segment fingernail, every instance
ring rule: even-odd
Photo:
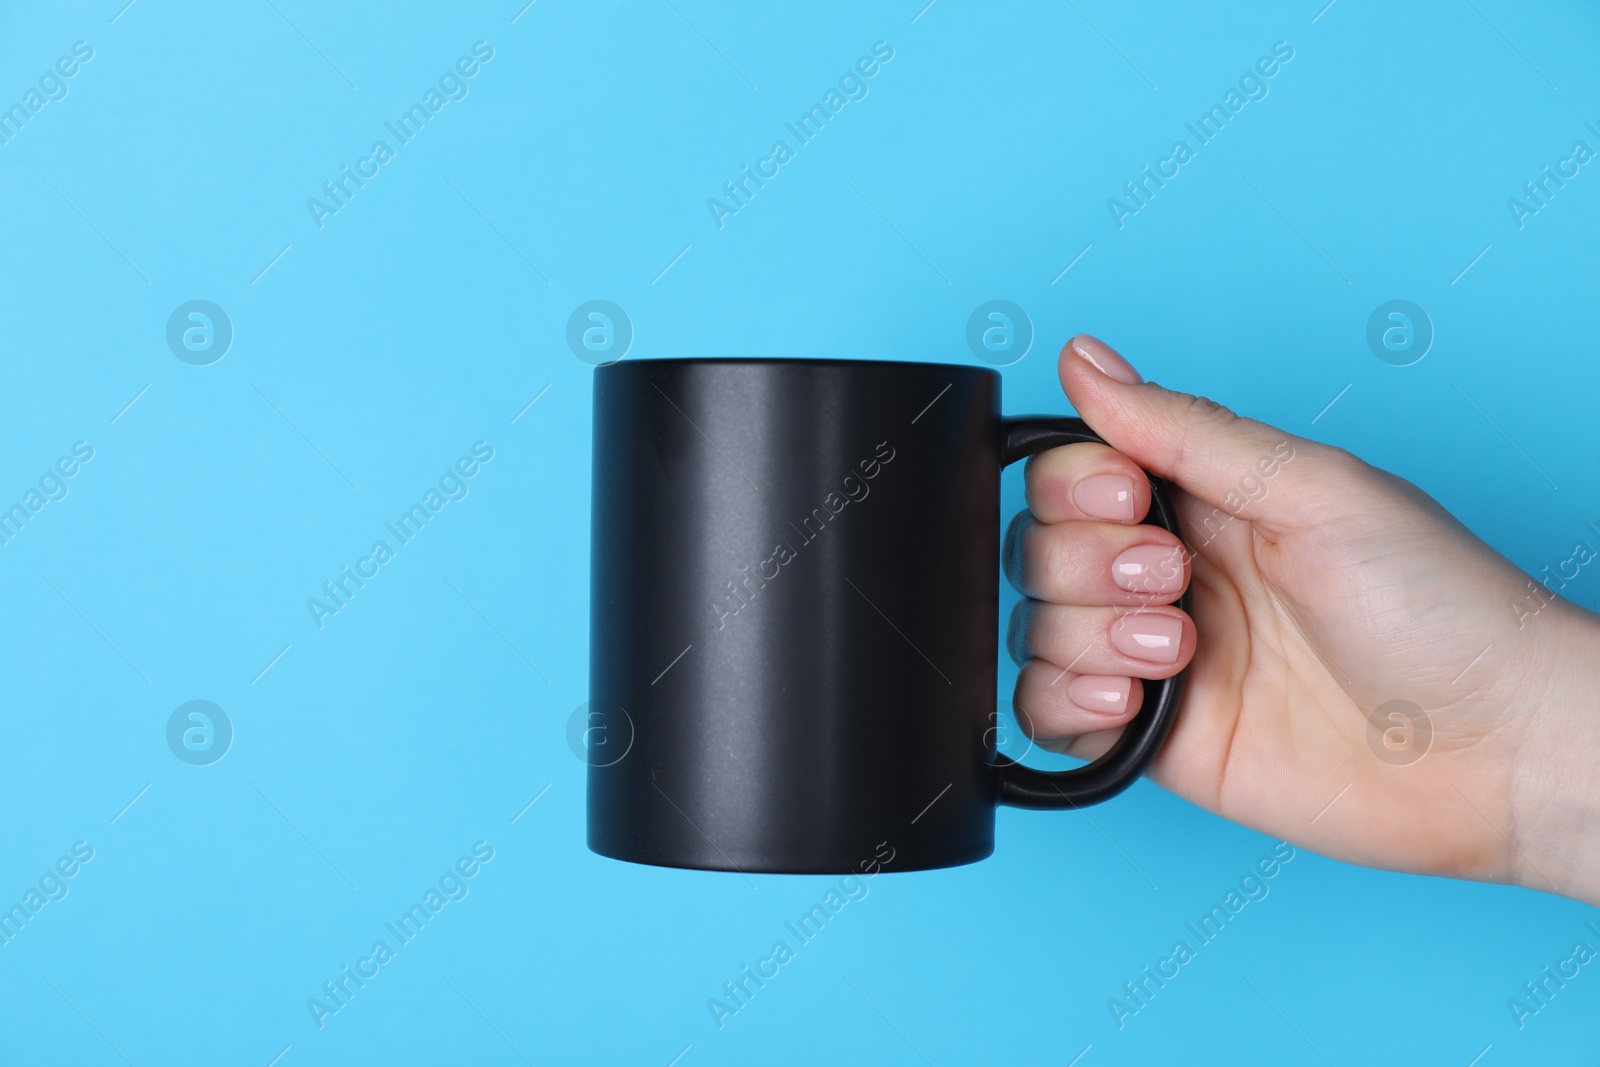
[[[1171,664],[1177,661],[1182,634],[1182,624],[1178,619],[1162,614],[1140,612],[1123,616],[1112,625],[1110,632],[1112,644],[1122,653],[1133,658],[1156,664]]]
[[[1087,477],[1077,484],[1073,491],[1073,498],[1078,507],[1087,514],[1102,519],[1117,521],[1132,520],[1135,515],[1134,486],[1131,479],[1123,475],[1103,474]]]
[[[1141,384],[1143,379],[1130,363],[1107,345],[1092,336],[1080,334],[1073,338],[1070,345],[1074,352],[1104,374],[1124,384]]]
[[[1077,706],[1092,711],[1110,714],[1119,714],[1126,709],[1130,692],[1131,679],[1124,677],[1089,675],[1080,675],[1073,678],[1067,685],[1068,698]]]
[[[1118,587],[1131,592],[1161,595],[1176,593],[1182,586],[1183,574],[1177,550],[1171,546],[1151,545],[1136,545],[1125,550],[1114,559],[1111,566],[1113,580]]]

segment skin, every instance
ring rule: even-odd
[[[1367,866],[1523,886],[1600,903],[1600,620],[1535,583],[1413,485],[1341,451],[1241,417],[1208,400],[1147,383],[1104,343],[1080,335],[1062,349],[1061,384],[1079,414],[1114,447],[1077,444],[1040,454],[1027,465],[1028,510],[1017,517],[1007,536],[1007,575],[1026,597],[1013,617],[1009,644],[1022,668],[1014,698],[1023,725],[1042,745],[1088,759],[1103,753],[1140,706],[1141,683],[1190,667],[1176,726],[1149,771],[1155,782],[1209,811],[1324,855]],[[1167,614],[1183,626],[1176,662],[1156,664],[1128,656],[1111,643],[1112,627],[1129,614]],[[1109,578],[1116,555],[1132,545],[1167,546],[1175,587],[1154,592],[1125,592]],[[1108,473],[1132,479],[1133,513],[1114,519],[1084,511],[1074,492],[1087,478]],[[1144,468],[1169,480],[1184,533],[1183,542],[1142,521],[1150,502]],[[1078,693],[1134,679],[1121,712],[1079,706],[1067,692],[1079,675]],[[1393,699],[1423,708],[1432,742],[1398,718],[1369,725],[1369,715]],[[1171,605],[1185,581],[1193,586],[1193,621]]]

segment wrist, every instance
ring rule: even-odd
[[[1534,706],[1510,710],[1523,720],[1511,770],[1512,859],[1515,882],[1527,888],[1552,892],[1600,906],[1600,754],[1600,617],[1563,602],[1538,659],[1541,682],[1528,686],[1536,696]]]

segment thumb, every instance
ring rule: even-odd
[[[1331,449],[1237,414],[1210,400],[1145,382],[1125,359],[1100,340],[1080,333],[1062,349],[1058,369],[1063,389],[1077,411],[1108,443],[1148,471],[1171,481],[1210,506],[1270,528],[1300,528],[1324,509],[1325,500],[1319,500],[1317,468],[1326,466]]]

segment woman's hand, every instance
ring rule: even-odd
[[[1141,703],[1140,680],[1191,669],[1179,717],[1150,774],[1159,784],[1211,811],[1331,857],[1394,870],[1519,884],[1600,903],[1600,622],[1521,573],[1415,487],[1346,453],[1235,415],[1210,401],[1148,384],[1109,346],[1080,335],[1060,355],[1060,381],[1080,415],[1115,448],[1078,444],[1040,454],[1027,465],[1028,505],[1007,534],[1007,571],[1025,599],[1013,615],[1010,646],[1022,669],[1014,698],[1021,722],[1040,742],[1086,759],[1104,752]],[[1171,481],[1185,542],[1142,522],[1150,502],[1142,467]],[[1194,623],[1170,604],[1192,583]]]

